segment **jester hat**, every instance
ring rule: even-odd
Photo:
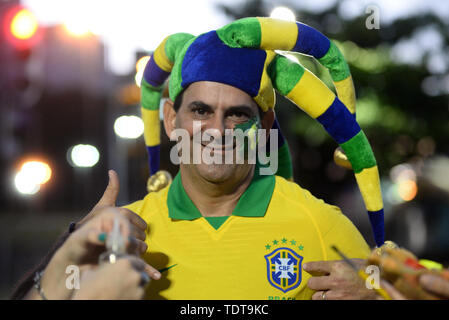
[[[377,164],[368,140],[356,121],[355,112],[355,92],[349,68],[343,56],[335,44],[317,30],[300,22],[292,22],[263,17],[239,19],[219,29],[196,36],[184,33],[179,33],[167,36],[154,52],[144,71],[141,87],[142,116],[145,128],[144,136],[149,155],[150,173],[154,174],[159,168],[160,123],[159,116],[159,106],[164,83],[170,75],[169,96],[173,101],[189,84],[199,81],[211,81],[231,85],[249,94],[264,112],[275,107],[275,90],[289,99],[310,116],[318,121],[344,151],[352,167],[367,210],[372,227],[376,244],[380,247],[384,242],[384,222],[383,205]],[[335,85],[338,97],[319,79],[301,65],[275,52],[274,50],[291,51],[312,56],[328,69]]]

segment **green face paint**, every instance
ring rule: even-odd
[[[234,134],[237,138],[237,136],[243,136],[243,139],[237,142],[237,156],[245,160],[249,160],[253,156],[255,161],[256,150],[257,152],[258,134],[258,129],[261,129],[261,123],[259,117],[252,117],[248,121],[241,124],[236,125],[234,129]],[[237,131],[241,130],[242,135]]]

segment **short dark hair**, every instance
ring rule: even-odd
[[[183,95],[185,91],[185,89],[183,89],[178,95],[175,99],[173,106],[173,107],[176,113],[180,108],[182,104],[183,96]]]

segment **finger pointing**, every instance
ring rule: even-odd
[[[308,262],[303,265],[303,269],[310,274],[315,275],[329,275],[332,269],[333,261],[311,261],[313,262]]]

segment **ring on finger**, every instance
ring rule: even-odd
[[[321,296],[322,300],[326,300],[326,291],[322,291],[322,292]]]

